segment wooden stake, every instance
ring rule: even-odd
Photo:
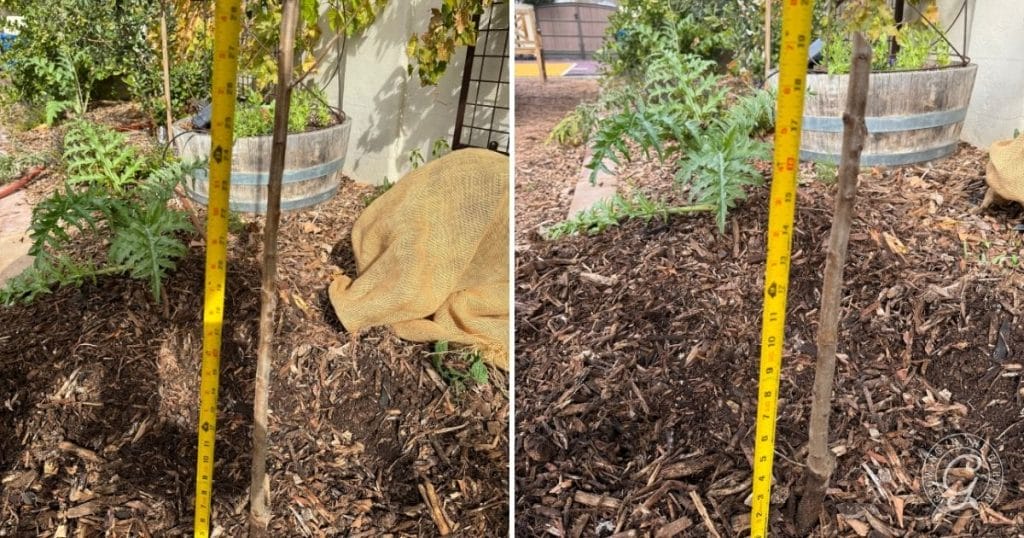
[[[268,185],[266,222],[264,233],[264,250],[261,285],[261,305],[254,403],[253,449],[250,500],[251,515],[250,522],[250,537],[268,537],[270,487],[269,478],[266,474],[266,462],[268,447],[268,402],[274,326],[273,320],[277,304],[276,277],[277,249],[277,237],[280,218],[280,199],[286,152],[290,103],[295,33],[298,19],[298,0],[284,0],[278,56],[278,79]]]
[[[861,156],[867,131],[864,119],[868,92],[872,49],[859,31],[854,36],[853,60],[847,93],[847,104],[843,117],[844,131],[835,207],[824,272],[817,344],[817,358],[809,427],[809,444],[804,486],[797,513],[797,525],[801,535],[807,535],[818,520],[829,481],[835,466],[834,458],[828,447],[829,418],[836,363],[837,338],[842,290],[843,274],[853,213]]]
[[[163,84],[166,115],[166,133],[168,145],[172,145],[174,137],[172,126],[173,122],[172,99],[170,85],[170,69],[168,37],[166,18],[167,5],[161,2],[160,23],[160,30],[162,54]],[[203,226],[197,212],[183,192],[179,184],[174,190],[176,196],[185,209],[196,231],[202,230]]]
[[[168,35],[166,17],[166,6],[162,4],[160,18],[160,28],[162,51],[163,85],[166,114],[166,124],[168,143],[173,138],[172,127],[173,122],[172,101],[170,83],[170,76]]]
[[[765,31],[764,72],[764,78],[766,82],[770,74],[772,38],[771,29],[772,0],[765,0],[765,22],[764,27]]]
[[[543,53],[542,37],[540,31],[539,25],[534,16],[533,21],[535,28],[535,58],[537,62],[543,82],[547,82],[546,63]]]

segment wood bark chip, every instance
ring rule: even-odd
[[[659,528],[655,533],[655,538],[669,538],[681,535],[686,530],[693,526],[693,521],[689,518],[684,516]]]
[[[699,495],[695,490],[690,490],[689,495],[709,532],[713,538],[721,538],[721,536],[716,529],[710,516]]]
[[[281,33],[278,54],[278,80],[268,186],[266,223],[264,233],[264,251],[261,284],[261,304],[255,385],[253,429],[253,451],[250,493],[250,537],[268,536],[270,491],[269,478],[266,473],[266,463],[268,448],[268,404],[274,328],[274,316],[278,299],[276,291],[277,239],[281,211],[280,202],[287,141],[295,33],[298,19],[299,0],[285,0],[282,9]]]
[[[573,498],[575,502],[588,506],[595,507],[599,507],[613,510],[617,510],[621,505],[621,501],[611,497],[599,495],[582,491],[576,491]]]
[[[427,481],[418,485],[418,489],[424,501],[427,505],[430,511],[431,517],[435,523],[441,536],[446,536],[452,532],[452,526],[447,516],[444,512],[443,507],[436,492],[435,488],[431,482]]]
[[[797,525],[802,534],[806,534],[818,520],[826,490],[835,466],[834,457],[828,448],[829,417],[836,365],[836,355],[843,280],[843,268],[846,258],[861,156],[867,131],[864,119],[870,78],[871,48],[861,33],[856,33],[853,40],[854,52],[847,98],[846,111],[843,116],[844,131],[835,207],[827,251],[821,297],[821,304],[817,342],[817,358],[809,426],[809,446],[804,478],[804,489],[798,506]]]

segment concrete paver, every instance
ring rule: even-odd
[[[32,263],[33,258],[28,253],[31,242],[27,232],[31,221],[31,208],[26,199],[23,191],[19,191],[0,200],[0,287],[9,279],[19,274]]]
[[[591,170],[585,166],[581,169],[580,176],[575,188],[573,198],[566,218],[571,218],[581,211],[591,208],[600,201],[607,201],[613,198],[617,190],[617,178],[613,164],[606,161],[605,165],[612,171],[610,173],[600,169],[597,174],[596,181],[592,184],[590,180]],[[583,163],[589,163],[591,159],[590,151],[588,151]]]

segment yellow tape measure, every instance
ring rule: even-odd
[[[222,328],[227,261],[228,206],[233,140],[233,123],[235,104],[239,40],[242,13],[240,0],[216,0],[215,6],[213,71],[212,76],[212,101],[211,150],[209,162],[209,194],[207,224],[202,366],[201,375],[194,529],[194,537],[205,538],[210,534],[215,442]]]
[[[754,451],[751,523],[751,538],[764,538],[768,536],[768,525],[779,383],[783,351],[787,290],[789,279],[791,241],[795,210],[800,141],[813,5],[813,0],[784,0],[776,124],[774,143],[773,176],[771,187],[768,227],[758,400]]]

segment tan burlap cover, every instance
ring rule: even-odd
[[[488,363],[507,369],[508,360],[509,294],[509,196],[508,157],[487,150],[469,149],[456,151],[411,172],[369,206],[357,220],[352,231],[352,243],[359,275],[355,280],[340,275],[329,287],[330,300],[341,322],[351,332],[379,325],[388,325],[403,339],[420,342],[445,340],[469,345],[481,351]]]
[[[990,149],[990,160],[987,167],[986,180],[990,190],[986,197],[986,202],[992,201],[992,193],[1003,199],[1012,200],[1024,205],[1024,135],[1020,135],[1014,139],[995,142]]]

